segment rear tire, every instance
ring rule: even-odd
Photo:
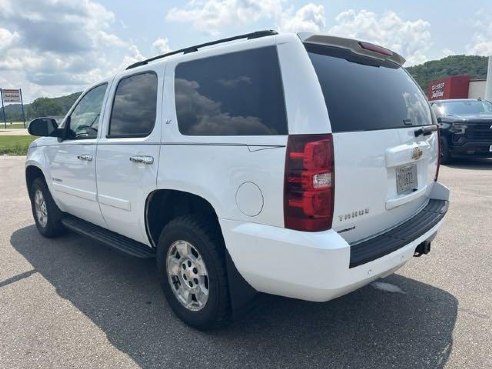
[[[38,177],[33,182],[30,188],[30,195],[32,211],[36,226],[38,230],[44,237],[51,238],[58,236],[64,233],[65,229],[61,222],[62,213],[55,203],[43,178]]]
[[[450,153],[449,150],[449,146],[448,142],[446,138],[442,137],[441,140],[441,152],[440,163],[443,164],[448,164],[452,162],[452,158]]]
[[[204,330],[221,327],[230,321],[230,303],[225,260],[225,248],[218,223],[196,215],[188,215],[176,218],[167,224],[162,231],[158,242],[157,253],[157,263],[159,278],[161,285],[167,300],[174,313],[185,323],[195,328]]]

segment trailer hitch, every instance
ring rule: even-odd
[[[425,241],[423,242],[417,246],[414,252],[414,257],[419,257],[423,255],[424,254],[428,254],[430,251],[431,246],[431,242],[429,241]]]

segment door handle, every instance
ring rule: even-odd
[[[84,154],[85,155],[79,155],[76,157],[80,160],[91,161],[93,160],[93,156],[92,155],[88,155]]]
[[[421,135],[427,136],[438,130],[438,126],[436,125],[430,125],[432,126],[423,127],[414,131],[415,138]]]
[[[155,159],[151,156],[147,156],[137,155],[136,156],[132,156],[129,158],[131,162],[138,163],[149,164],[153,164],[154,160]]]

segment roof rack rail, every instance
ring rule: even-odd
[[[152,57],[148,59],[143,60],[130,65],[125,69],[127,70],[141,66],[145,65],[153,61],[167,57],[173,55],[181,53],[185,54],[198,51],[198,49],[208,46],[214,45],[241,39],[252,39],[275,35],[279,34],[273,30],[265,30],[263,31],[258,31],[232,37],[217,40],[181,49],[160,55]]]

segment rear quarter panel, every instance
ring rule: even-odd
[[[289,129],[289,134],[316,134],[331,133],[331,127],[327,110],[321,88],[316,73],[303,44],[297,36],[293,34],[278,35],[277,42],[278,52],[283,82]]]
[[[272,45],[276,43],[274,36],[248,41],[242,45],[232,44],[216,50],[211,48],[197,53],[191,53],[179,58],[172,58],[167,62],[164,89],[162,121],[166,123],[162,127],[161,147],[157,183],[157,189],[172,189],[191,193],[202,197],[212,205],[220,219],[226,219],[253,222],[283,227],[283,180],[287,135],[269,136],[187,136],[179,133],[175,105],[174,75],[177,64],[184,61],[252,48]],[[238,195],[238,191],[243,184],[252,184],[260,190],[252,193],[246,191]],[[244,210],[252,205],[258,210],[258,215],[252,215]]]

